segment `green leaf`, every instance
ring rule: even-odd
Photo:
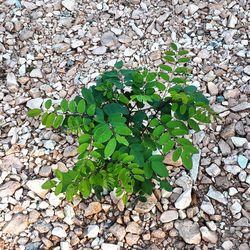
[[[190,155],[191,154],[189,154],[184,151],[183,152],[181,155],[181,158],[184,166],[189,170],[193,169],[192,168],[192,159]]]
[[[168,81],[170,80],[170,78],[168,74],[166,73],[160,72],[160,77],[165,80]]]
[[[106,114],[109,115],[116,114],[114,113],[121,114],[119,113],[127,115],[129,113],[127,108],[124,106],[120,104],[116,103],[111,103],[104,105],[103,109]]]
[[[79,154],[84,153],[87,149],[89,145],[89,143],[84,143],[82,144],[78,147],[77,151]]]
[[[115,68],[120,69],[123,67],[123,61],[117,61],[114,66]]]
[[[164,145],[163,149],[163,153],[167,153],[171,150],[172,150],[175,144],[175,142],[171,140],[170,140]]]
[[[170,46],[174,51],[177,51],[178,49],[177,45],[175,43],[171,43]]]
[[[160,182],[160,186],[161,188],[167,190],[165,191],[171,192],[173,189],[169,182],[165,180],[161,180]]]
[[[149,163],[145,163],[144,165],[143,163],[143,166],[145,177],[149,179],[152,178],[153,174],[153,171],[150,164]]]
[[[149,126],[151,127],[155,127],[159,125],[159,122],[157,118],[154,118],[150,121]]]
[[[116,125],[114,128],[115,132],[120,135],[131,135],[132,133],[132,132],[125,124],[123,125]]]
[[[187,134],[187,131],[183,129],[180,129],[176,128],[178,129],[173,129],[171,132],[171,134],[175,136],[179,136]]]
[[[142,188],[143,192],[144,192],[149,195],[151,195],[153,191],[154,186],[150,180],[145,180],[142,184]]]
[[[112,131],[111,130],[107,124],[99,124],[101,125],[94,133],[94,137],[95,141],[99,142],[100,143],[106,142],[106,141],[110,139],[112,135]]]
[[[183,138],[179,138],[176,140],[179,144],[184,145],[192,145],[192,143],[187,139]]]
[[[187,50],[180,50],[179,52],[178,50],[178,55],[185,55],[189,53],[189,51]]]
[[[169,175],[168,171],[166,167],[162,162],[158,161],[152,161],[152,168],[153,170],[158,176],[163,177],[167,177]]]
[[[91,141],[90,140],[90,135],[88,134],[82,134],[82,136],[81,134],[78,140],[80,145],[81,144],[87,142]]]
[[[133,170],[132,168],[132,172],[133,174],[142,175],[144,174],[144,170],[143,170],[139,168],[134,168]]]
[[[86,104],[84,100],[82,99],[78,102],[77,107],[77,112],[81,114],[83,114],[84,113],[86,108]]]
[[[186,63],[190,62],[190,58],[182,57],[184,58],[179,58],[178,61],[180,63]]]
[[[120,94],[118,100],[123,103],[126,104],[130,103],[129,102],[129,99],[125,96],[126,95]]]
[[[56,116],[55,113],[50,113],[52,114],[49,114],[46,120],[46,128],[48,128],[52,127],[53,124]]]
[[[42,110],[37,108],[33,109],[32,109],[27,112],[28,116],[31,117],[39,116],[41,114]]]
[[[55,129],[59,128],[59,126],[61,126],[63,122],[64,118],[64,116],[63,115],[59,115],[55,118],[54,123],[53,125]]]
[[[196,92],[197,90],[198,89],[194,86],[191,85],[186,87],[185,86],[184,91],[188,94],[192,94]]]
[[[146,181],[145,180],[143,176],[139,175],[134,175],[133,177],[137,180],[141,181],[142,182]]]
[[[46,109],[50,109],[52,105],[52,101],[53,100],[49,99],[45,102],[45,107]]]
[[[175,70],[176,73],[183,74],[187,74],[189,71],[190,70],[186,67],[177,67]]]
[[[61,181],[56,187],[54,192],[56,196],[63,192],[63,184]]]
[[[104,150],[105,159],[106,158],[107,158],[111,156],[115,150],[117,143],[115,138],[112,138],[107,144]]]
[[[74,100],[71,100],[69,103],[68,108],[71,113],[74,113],[76,108],[76,104]]]
[[[169,134],[170,133],[165,133],[161,135],[159,141],[160,145],[163,145],[167,143],[171,138]]]
[[[201,131],[200,130],[200,128],[196,121],[192,119],[189,119],[188,121],[188,125],[194,130],[197,132]]]
[[[171,67],[167,65],[161,64],[159,65],[160,69],[161,69],[168,72],[172,72],[172,67]]]
[[[177,148],[173,153],[172,159],[173,161],[177,161],[180,157],[182,152],[182,149],[181,148]]]
[[[178,83],[176,84],[182,83],[186,83],[187,81],[185,79],[177,77],[173,78],[171,81],[174,83]]]
[[[94,103],[95,103],[95,101],[91,90],[84,87],[83,89],[82,87],[82,95],[86,101],[88,105],[90,105]]]
[[[49,114],[50,113],[46,112],[42,115],[41,120],[42,124],[45,125],[46,125],[47,117],[48,119]]]
[[[154,137],[158,137],[164,132],[165,128],[163,125],[158,125],[160,126],[157,126],[154,130],[152,134]]]
[[[50,189],[54,187],[55,187],[57,182],[53,180],[47,180],[46,182],[42,184],[42,188],[45,189]]]
[[[171,56],[166,55],[165,57],[164,55],[164,59],[168,62],[175,62],[175,59]]]
[[[126,146],[130,145],[129,144],[127,140],[124,136],[120,136],[118,133],[116,136],[116,140],[119,141],[117,142]]]
[[[68,101],[65,99],[63,99],[60,104],[62,111],[65,112],[68,110]]]
[[[87,113],[89,116],[93,116],[95,113],[96,108],[96,104],[92,104],[88,107],[87,112]]]
[[[79,186],[79,190],[84,198],[88,198],[91,193],[91,185],[89,181],[90,180],[84,179],[80,182]]]
[[[151,82],[151,81],[155,80],[155,79],[157,75],[155,72],[151,72],[147,74],[146,80],[147,82]]]
[[[171,50],[167,51],[166,50],[165,55],[170,56],[175,56],[175,52],[173,51],[169,51]]]

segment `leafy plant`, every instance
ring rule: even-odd
[[[199,131],[199,123],[209,123],[212,113],[208,101],[204,96],[195,86],[189,85],[188,80],[191,70],[184,65],[190,61],[187,50],[179,50],[173,42],[170,49],[166,51],[163,58],[167,63],[159,65],[158,71],[150,71],[146,69],[124,69],[122,60],[115,63],[115,69],[103,72],[97,80],[95,86],[83,87],[80,95],[69,101],[63,98],[59,106],[54,107],[51,100],[47,100],[44,105],[46,110],[34,109],[27,111],[30,117],[40,116],[42,124],[48,128],[61,129],[78,136],[78,160],[75,166],[67,172],[55,171],[56,179],[48,180],[42,187],[48,189],[54,188],[55,194],[65,193],[68,200],[72,200],[73,196],[80,193],[84,198],[88,198],[94,190],[96,196],[100,198],[103,190],[116,190],[116,195],[121,197],[126,204],[129,194],[137,194],[141,200],[145,200],[146,195],[150,195],[157,183],[162,189],[171,190],[171,186],[167,179],[169,175],[168,169],[163,163],[164,155],[173,150],[173,161],[182,160],[183,164],[189,171],[192,167],[192,155],[198,152],[189,139],[190,130]]]

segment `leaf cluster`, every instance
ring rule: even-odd
[[[68,200],[72,200],[74,195],[80,194],[87,199],[93,191],[99,198],[104,190],[116,190],[116,194],[126,203],[130,194],[137,194],[141,200],[152,193],[156,184],[170,192],[171,186],[167,179],[169,175],[167,167],[163,164],[164,156],[171,151],[173,152],[173,161],[182,160],[183,164],[189,171],[192,167],[192,155],[198,152],[189,139],[190,130],[199,131],[199,123],[209,123],[212,113],[208,101],[196,87],[189,84],[191,69],[186,66],[190,59],[186,50],[179,50],[176,45],[172,43],[169,50],[165,52],[164,57],[165,63],[160,65],[156,72],[145,69],[124,69],[122,60],[117,62],[114,69],[103,72],[97,80],[95,86],[83,87],[80,95],[71,100],[63,99],[59,106],[53,106],[51,99],[45,102],[45,110],[35,109],[27,111],[30,117],[40,116],[42,124],[48,128],[63,129],[78,136],[78,160],[74,168],[65,173],[55,170],[55,179],[47,181],[43,187],[47,189],[54,188],[56,194],[65,193]]]

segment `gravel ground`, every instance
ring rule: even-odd
[[[0,3],[0,249],[34,250],[39,249],[97,249],[108,250],[131,249],[146,249],[150,250],[167,249],[233,249],[246,250],[250,249],[250,99],[250,13],[249,0],[211,0],[207,1],[171,0],[129,0],[125,1],[53,0],[5,0]],[[193,141],[200,149],[200,153],[194,156],[194,169],[187,173],[179,161],[171,167],[171,179],[174,189],[171,193],[157,190],[146,203],[130,203],[126,208],[113,194],[105,196],[102,201],[91,199],[84,201],[77,197],[71,205],[39,187],[44,180],[52,176],[53,168],[67,169],[74,165],[76,153],[75,138],[69,135],[59,135],[56,131],[46,130],[39,126],[39,122],[28,118],[26,114],[28,108],[42,106],[42,97],[57,100],[76,95],[82,85],[93,82],[95,78],[105,67],[113,65],[117,59],[124,59],[127,67],[134,67],[145,64],[152,68],[161,63],[161,55],[172,40],[191,51],[193,71],[193,83],[201,89],[208,97],[212,106],[222,119],[193,136]]]

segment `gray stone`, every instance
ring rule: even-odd
[[[208,90],[210,94],[210,95],[214,96],[218,95],[219,91],[217,86],[212,82],[208,82],[208,86],[207,84],[208,88]]]
[[[38,69],[33,69],[30,73],[30,77],[35,78],[43,78],[43,75],[40,69],[36,68]]]
[[[63,156],[67,158],[69,157],[73,157],[77,155],[77,148],[74,146],[68,146],[64,149]]]
[[[67,235],[66,231],[61,227],[57,226],[59,227],[54,227],[51,233],[51,234],[56,236],[60,238],[65,238]]]
[[[106,53],[107,49],[108,48],[104,46],[100,46],[96,48],[91,52],[95,55],[102,55]]]
[[[244,111],[250,109],[250,103],[248,102],[243,102],[231,108],[232,111],[235,112],[239,112]]]
[[[126,231],[124,227],[118,224],[114,224],[109,230],[117,239],[118,241],[122,241],[124,238],[126,234]]]
[[[103,250],[120,250],[120,246],[118,245],[107,243],[102,243],[101,248]]]
[[[138,234],[138,235],[142,233],[142,228],[138,223],[134,222],[129,222],[126,228],[126,232],[134,234]]]
[[[192,199],[191,197],[191,193],[192,189],[190,188],[186,190],[178,197],[178,198],[174,205],[178,209],[184,209],[188,207],[191,203]]]
[[[193,165],[191,171],[190,170],[190,175],[193,180],[194,184],[196,181],[198,176],[200,163],[201,152],[200,149],[198,154],[194,154],[192,157],[192,161]]]
[[[235,134],[235,125],[236,124],[232,123],[226,127],[221,131],[220,136],[224,139],[226,140],[234,136]]]
[[[113,32],[109,32],[111,31],[104,33],[101,37],[101,43],[103,46],[112,47],[117,45],[117,39]]]
[[[243,71],[245,71],[243,72],[250,76],[250,65],[249,65],[245,67]]]
[[[213,215],[215,214],[215,210],[213,206],[210,202],[204,201],[203,201],[200,208],[206,213],[209,215]]]
[[[230,206],[230,211],[231,211],[233,215],[235,215],[240,212],[241,212],[242,207],[240,203],[237,201],[236,202],[235,201],[231,207]]]
[[[242,217],[242,218],[238,220],[235,222],[234,221],[234,226],[237,227],[249,227],[250,225],[248,219],[246,217]]]
[[[8,72],[6,81],[7,87],[9,90],[9,91],[14,93],[18,91],[19,84],[18,86],[18,84],[15,76],[14,73],[10,72],[12,73],[9,73]]]
[[[46,182],[45,181],[48,179],[34,179],[36,180],[31,180],[27,181],[26,185],[28,188],[29,189],[33,192],[39,196],[43,199],[44,199],[46,195],[48,192],[49,191],[42,188],[42,184]]]
[[[248,243],[244,243],[240,245],[238,250],[250,250],[250,245],[246,244]]]
[[[225,250],[229,250],[233,249],[234,244],[229,240],[228,240],[224,242],[223,241],[222,248]]]
[[[0,164],[0,170],[2,171],[11,172],[13,170],[17,170],[15,171],[19,172],[21,171],[23,167],[23,163],[16,157],[13,155],[9,155],[2,158],[2,164]]]
[[[175,220],[178,219],[178,212],[175,210],[170,210],[163,212],[160,217],[160,221],[163,223],[167,223]]]
[[[12,196],[15,192],[17,189],[21,187],[21,184],[19,182],[15,181],[9,181],[5,183],[0,185],[0,198],[3,198],[8,196]]]
[[[218,235],[214,232],[209,230],[206,226],[204,226],[200,228],[201,236],[202,234],[202,239],[213,244],[217,243],[218,239]]]
[[[209,190],[207,194],[207,196],[225,205],[228,203],[227,199],[225,198],[223,194],[218,191],[212,186],[211,187],[210,185]]]
[[[189,220],[184,220],[182,221],[177,221],[175,222],[175,226],[178,231],[180,235],[186,243],[196,245],[200,243],[201,239],[201,237],[198,223],[194,223],[193,221]]]
[[[141,213],[147,213],[152,210],[155,206],[157,202],[157,200],[155,196],[154,195],[150,195],[152,196],[148,197],[146,202],[144,202],[138,201],[134,209],[136,212]]]
[[[232,137],[231,139],[233,143],[236,147],[243,147],[244,144],[248,142],[246,138],[238,137]]]
[[[52,47],[52,48],[56,53],[60,54],[67,51],[69,48],[70,50],[70,45],[66,43],[57,43],[59,44],[54,44]]]
[[[75,0],[63,0],[62,3],[62,4],[66,9],[70,11],[74,11],[75,9]]]
[[[25,28],[21,31],[20,30],[19,37],[21,41],[23,41],[27,40],[33,37],[34,32],[32,30]]]
[[[223,156],[226,156],[231,154],[231,149],[229,145],[222,139],[221,139],[218,144],[220,149]]]
[[[6,234],[17,235],[24,231],[29,225],[28,216],[26,215],[20,214],[16,214],[6,225],[5,223],[4,229],[3,227],[2,232]]]
[[[41,108],[41,106],[44,100],[41,98],[37,98],[29,100],[28,100],[26,104],[26,105],[29,109],[40,108]]]
[[[234,15],[230,15],[228,19],[228,24],[226,25],[230,28],[235,28],[236,25],[238,21],[237,17]]]
[[[205,169],[208,175],[213,176],[211,177],[215,177],[217,176],[221,173],[221,169],[214,163],[209,166],[209,167]]]
[[[175,184],[183,188],[183,190],[186,190],[192,188],[192,182],[193,182],[191,178],[191,177],[188,176],[188,175],[184,175],[180,177],[175,181]]]
[[[87,228],[87,237],[90,238],[96,238],[98,236],[99,232],[100,229],[98,225],[89,225]]]

